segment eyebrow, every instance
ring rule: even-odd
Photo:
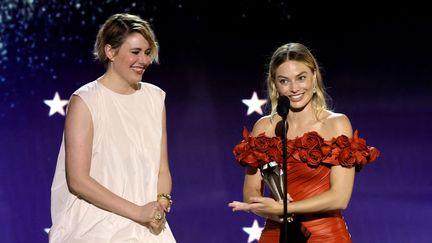
[[[134,48],[130,48],[129,51],[143,51],[143,49],[138,47]],[[149,51],[151,52],[152,50],[152,48],[150,47],[146,49],[145,48],[144,52]]]
[[[305,71],[304,71],[300,72],[300,73],[295,76],[298,77],[302,75],[307,74],[307,72]],[[288,78],[289,80],[289,78],[282,75],[279,75],[275,78],[282,78],[280,77],[284,78]]]

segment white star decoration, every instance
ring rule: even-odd
[[[257,113],[262,115],[263,113],[261,107],[263,105],[268,101],[265,99],[259,99],[256,91],[254,91],[252,96],[251,99],[242,99],[242,102],[248,106],[247,116],[248,115],[249,115],[253,113],[253,112],[257,112]]]
[[[248,235],[249,233],[248,242],[249,243],[250,243],[256,240],[257,241],[259,241],[263,227],[259,227],[258,221],[255,219],[253,222],[253,223],[252,227],[243,227],[243,231],[245,231]]]
[[[60,114],[64,116],[65,115],[64,106],[67,105],[68,101],[69,100],[61,100],[59,95],[58,92],[56,92],[53,99],[51,100],[44,100],[44,103],[50,107],[49,116],[51,116],[58,112]]]

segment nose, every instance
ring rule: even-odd
[[[293,81],[295,82],[290,82],[289,87],[288,87],[290,92],[293,93],[297,93],[300,89],[300,87],[297,82]]]
[[[152,58],[150,57],[151,56],[144,53],[142,53],[139,55],[139,59],[138,61],[139,63],[147,66],[147,65],[151,64]]]

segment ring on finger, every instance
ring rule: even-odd
[[[157,220],[161,220],[162,218],[162,214],[159,212],[158,211],[155,215],[155,219]]]

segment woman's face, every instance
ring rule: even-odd
[[[307,106],[310,102],[313,96],[314,92],[314,85],[315,73],[308,67],[304,64],[298,61],[288,60],[283,63],[276,69],[275,76],[275,82],[276,88],[279,94],[287,96],[289,99],[291,108],[296,109],[302,109]]]
[[[121,46],[116,50],[112,50],[116,52],[111,59],[112,61],[112,67],[114,72],[123,79],[132,84],[136,83],[142,80],[143,73],[145,72],[146,68],[150,65],[152,60],[150,56],[150,46],[147,40],[139,33],[133,33],[126,37],[126,38]]]

